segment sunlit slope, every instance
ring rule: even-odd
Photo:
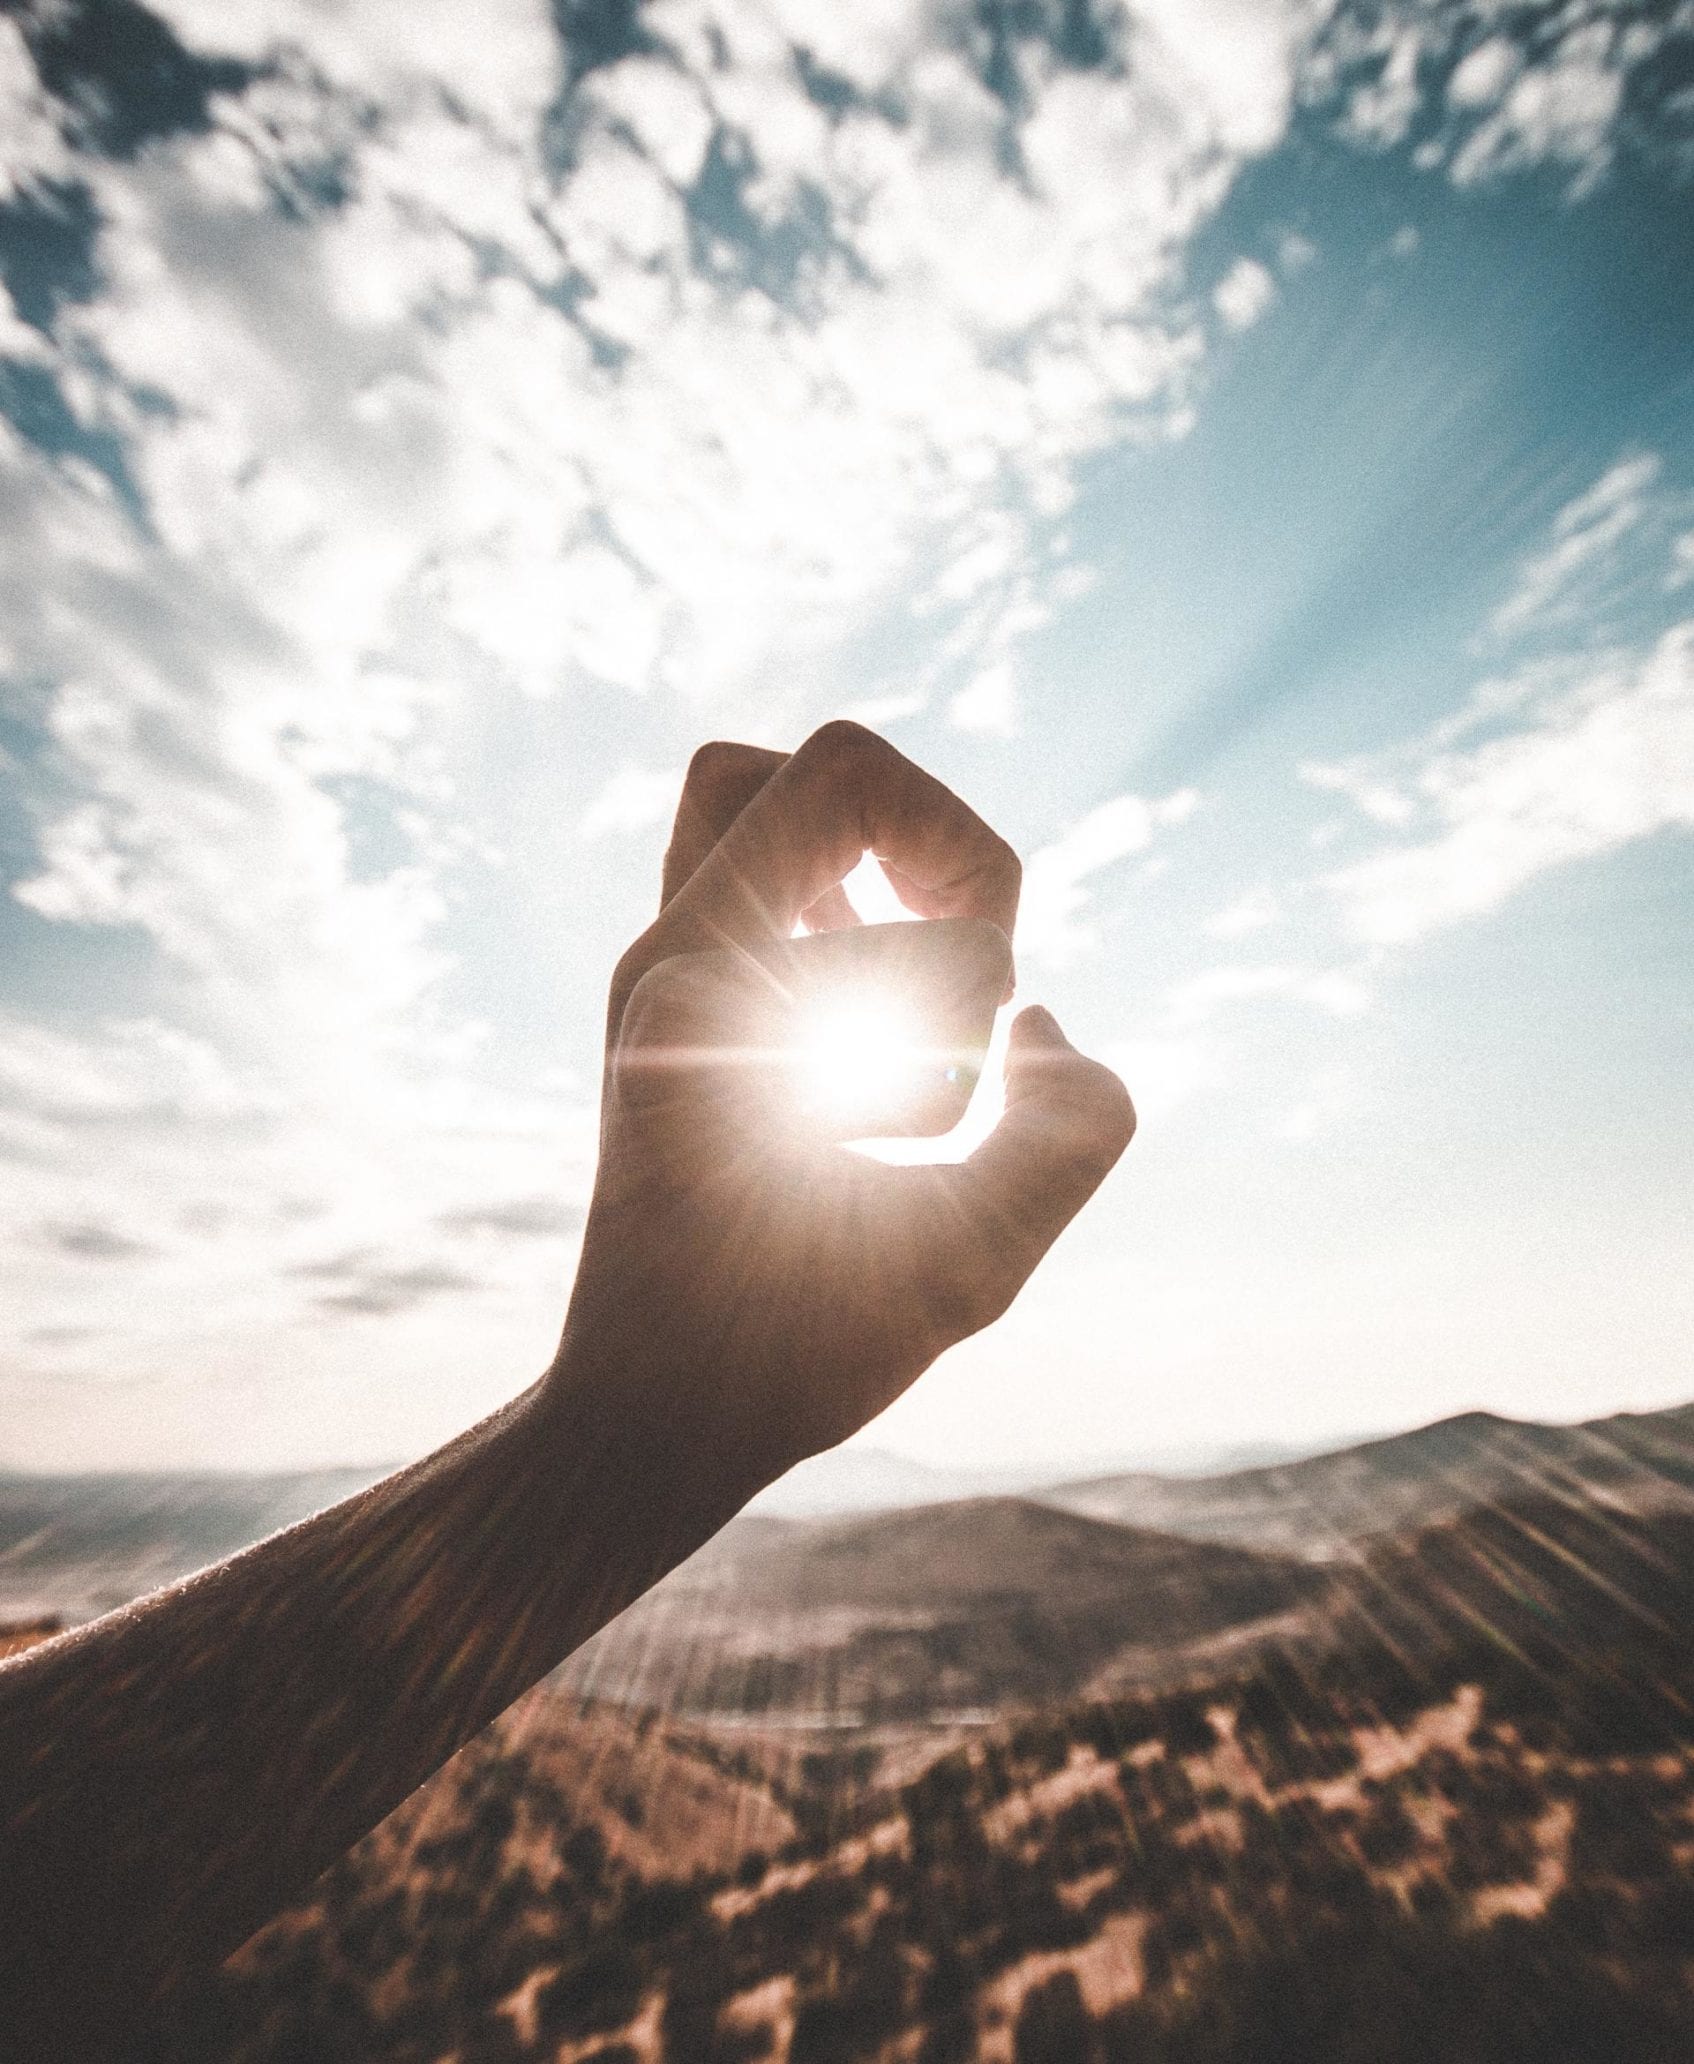
[[[1365,1537],[1434,1523],[1504,1500],[1547,1495],[1641,1513],[1694,1509],[1694,1406],[1648,1414],[1620,1414],[1570,1427],[1514,1420],[1480,1412],[1451,1417],[1413,1431],[1284,1464],[1189,1479],[1139,1472],[1068,1482],[1039,1494],[1062,1509],[1215,1541],[1305,1555],[1330,1555]]]
[[[936,1746],[918,1765],[888,1749],[771,1779],[768,1826],[798,1823],[789,1842],[675,1840],[629,1846],[630,1795],[651,1787],[644,1817],[662,1830],[667,1772],[716,1753],[731,1837],[758,1824],[757,1781],[737,1772],[738,1746],[567,1704],[468,1753],[239,1957],[219,2002],[220,2055],[250,2064],[308,2056],[540,2064],[1238,2064],[1296,2055],[1306,2064],[1538,2064],[1685,2057],[1694,2043],[1694,1912],[1686,1867],[1693,1798],[1683,1707],[1632,1668],[1626,1617],[1618,1659],[1647,1692],[1625,1710],[1612,1702],[1618,1671],[1574,1659],[1557,1700],[1500,1645],[1418,1679],[1379,1649],[1311,1670],[1276,1664],[1183,1691],[1054,1710]],[[542,1747],[579,1729],[583,1754]]]
[[[1071,1514],[1022,1498],[964,1500],[829,1524],[761,1520],[734,1525],[573,1659],[562,1676],[573,1689],[683,1712],[787,1715],[835,1726],[894,1719],[932,1719],[1074,1697],[1114,1658],[1141,1657],[1167,1675],[1194,1646],[1246,1627],[1276,1624],[1323,1591],[1323,1574],[1295,1559],[1205,1543]]]

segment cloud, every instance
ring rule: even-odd
[[[448,1234],[495,1234],[512,1238],[550,1239],[562,1237],[579,1229],[585,1216],[582,1206],[544,1195],[497,1199],[479,1205],[460,1207],[437,1215],[434,1224]]]
[[[1247,329],[1264,313],[1276,296],[1276,281],[1267,267],[1251,258],[1239,257],[1213,290],[1213,303],[1226,327],[1237,332]]]
[[[1615,40],[1608,24],[1595,22],[1563,38],[1552,58],[1526,67],[1521,53],[1501,39],[1479,47],[1460,64],[1449,83],[1449,98],[1463,112],[1482,111],[1482,118],[1450,160],[1450,173],[1456,184],[1469,185],[1550,162],[1574,167],[1573,191],[1581,193],[1610,166],[1614,127],[1624,96],[1626,74],[1615,58]]]
[[[364,1317],[387,1317],[401,1314],[447,1294],[460,1294],[482,1287],[477,1278],[459,1268],[439,1262],[385,1263],[367,1251],[355,1250],[294,1267],[286,1272],[296,1278],[345,1285],[319,1294],[313,1302],[326,1311]]]
[[[1408,784],[1416,807],[1408,838],[1328,878],[1351,935],[1378,946],[1407,943],[1451,923],[1491,911],[1541,873],[1669,829],[1694,827],[1694,621],[1670,629],[1646,655],[1597,664],[1577,687],[1531,695],[1517,725],[1467,751],[1435,753]]]
[[[626,833],[667,821],[674,812],[682,786],[682,773],[626,767],[612,776],[586,810],[578,827],[580,838],[591,841],[613,834]]]
[[[0,17],[0,198],[41,262],[7,269],[0,342],[50,404],[28,434],[0,423],[0,673],[6,678],[13,921],[90,974],[77,1015],[13,1010],[0,1027],[0,1134],[20,1223],[98,1224],[125,1199],[147,1199],[147,1222],[211,1228],[197,1282],[161,1282],[148,1319],[187,1384],[268,1368],[285,1391],[300,1347],[276,1288],[281,1207],[310,1196],[367,1272],[325,1286],[348,1310],[399,1315],[436,1296],[449,1360],[450,1263],[393,1259],[455,1235],[492,1249],[499,1225],[444,1224],[471,1199],[585,1191],[595,1141],[590,1103],[509,1027],[550,982],[462,958],[488,895],[474,856],[523,833],[515,801],[579,708],[612,745],[582,784],[587,839],[656,822],[676,729],[748,714],[783,738],[863,693],[838,653],[898,650],[896,715],[940,708],[993,736],[1035,692],[1023,645],[1082,577],[1062,542],[1079,475],[1100,451],[1174,435],[1191,419],[1210,324],[1186,267],[1244,165],[1285,136],[1296,91],[1314,93],[1314,7],[1249,1],[1012,11],[993,40],[970,9],[675,3],[640,11],[641,34],[590,43],[581,9],[382,0],[157,0],[149,65],[49,92],[16,16]],[[1086,818],[1034,860],[1024,930],[1038,959],[1086,952],[1100,877],[1193,805],[1125,797]],[[1539,112],[1520,101],[1473,175],[1493,178],[1518,148],[1590,149],[1573,82]],[[1382,83],[1445,78],[1447,44],[1387,12]],[[21,1292],[33,1310],[90,1294],[86,1265],[41,1246]],[[1511,101],[1505,84],[1451,109],[1444,163]],[[476,1307],[532,1311],[519,1257]],[[123,1354],[147,1360],[122,1310],[102,1309]],[[35,10],[28,36],[53,38],[65,12]],[[621,909],[614,884],[592,918],[599,938]],[[550,819],[528,848],[558,858]]]
[[[93,1221],[73,1223],[48,1223],[37,1228],[37,1238],[58,1253],[82,1261],[129,1261],[156,1254],[160,1251],[155,1245],[124,1233],[109,1225]]]
[[[1249,892],[1207,920],[1204,927],[1209,935],[1222,939],[1234,939],[1279,923],[1283,915],[1280,901],[1270,889],[1261,887]]]
[[[1371,1007],[1369,993],[1355,975],[1341,969],[1313,970],[1278,964],[1234,964],[1214,967],[1173,987],[1164,1001],[1168,1018],[1178,1030],[1205,1023],[1224,1006],[1267,999],[1293,1001],[1343,1018],[1361,1015]]]
[[[1606,176],[1622,148],[1667,160],[1685,172],[1693,155],[1678,99],[1685,85],[1677,54],[1690,33],[1686,7],[1634,8],[1614,17],[1578,8],[1531,9],[1509,16],[1480,0],[1435,7],[1426,0],[1390,0],[1383,5],[1338,8],[1301,55],[1299,93],[1303,101],[1330,114],[1348,141],[1385,150],[1422,131],[1413,161],[1421,170],[1444,168],[1454,183],[1468,187],[1543,168],[1569,174],[1568,193],[1578,198]]]
[[[1004,661],[998,661],[987,668],[953,697],[948,707],[949,721],[959,729],[1002,737],[1011,737],[1017,729],[1017,703],[1015,683],[1010,665]]]
[[[1240,44],[1161,11],[1139,60],[1115,30],[1081,69],[1035,28],[1018,34],[1015,90],[988,81],[974,39],[942,17],[902,10],[837,53],[855,92],[820,106],[792,52],[803,40],[819,64],[843,41],[817,11],[672,9],[650,44],[579,71],[538,6],[397,16],[386,0],[323,11],[287,0],[238,9],[174,0],[158,33],[161,75],[186,83],[139,149],[115,149],[43,86],[12,23],[0,30],[7,175],[36,197],[73,181],[89,212],[86,272],[30,345],[63,399],[72,447],[50,454],[0,429],[0,490],[14,514],[0,557],[0,666],[42,686],[18,789],[35,850],[11,894],[44,922],[142,936],[162,963],[169,1006],[247,1094],[272,1108],[391,1110],[394,1066],[452,1071],[465,1039],[441,1008],[453,856],[475,846],[449,779],[476,704],[507,693],[552,699],[592,683],[787,706],[845,632],[901,607],[914,565],[938,565],[932,652],[911,670],[918,699],[952,681],[958,722],[1005,731],[1016,642],[1048,613],[1043,591],[1066,571],[1045,550],[1080,460],[1125,436],[1160,436],[1185,410],[1201,343],[1178,292],[1186,239],[1217,208],[1232,168],[1275,141],[1286,116],[1293,30],[1247,9]],[[637,828],[662,811],[669,778],[632,763],[587,808],[585,837]]]
[[[1080,818],[1058,838],[1033,853],[1025,866],[1018,924],[1019,954],[1061,966],[1097,944],[1095,932],[1079,918],[1089,899],[1091,879],[1117,861],[1148,849],[1160,829],[1183,824],[1200,804],[1196,790],[1185,789],[1153,801],[1131,794],[1111,799]]]
[[[1491,626],[1500,635],[1518,632],[1546,617],[1582,578],[1604,570],[1625,538],[1640,525],[1649,507],[1649,495],[1663,469],[1658,455],[1649,453],[1615,463],[1592,487],[1561,509],[1554,520],[1552,545],[1523,562],[1514,591],[1495,612]]]

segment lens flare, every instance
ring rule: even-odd
[[[793,1062],[796,1090],[803,1110],[832,1125],[871,1124],[901,1103],[920,1083],[927,1052],[915,1016],[890,997],[856,992],[820,1000],[807,1007],[795,1028]]]

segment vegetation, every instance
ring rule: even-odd
[[[751,1738],[737,1745],[539,1695],[535,1712],[476,1745],[234,1963],[184,2042],[235,2059],[595,2060],[595,2064],[1001,2060],[1006,2064],[1327,2064],[1539,2064],[1684,2058],[1694,2050],[1694,1783],[1682,1686],[1638,1643],[1564,1666],[1557,1698],[1543,1669],[1485,1642],[1414,1672],[1383,1649],[1310,1667],[1282,1657],[1236,1680],[1032,1717],[930,1744],[927,1762],[899,1737],[810,1758]],[[561,1785],[558,1752],[581,1729],[655,1785],[662,1763],[671,1797],[694,1801],[696,1848],[680,1871],[630,1836],[614,1783]],[[770,1830],[794,1829],[773,1849],[741,1839],[754,1772],[762,1767]],[[713,1825],[704,1788],[727,1787],[734,1814]]]

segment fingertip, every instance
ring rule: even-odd
[[[1052,1012],[1043,1005],[1031,1005],[1021,1010],[1012,1021],[1009,1037],[1011,1051],[1029,1047],[1068,1048],[1070,1044]]]

